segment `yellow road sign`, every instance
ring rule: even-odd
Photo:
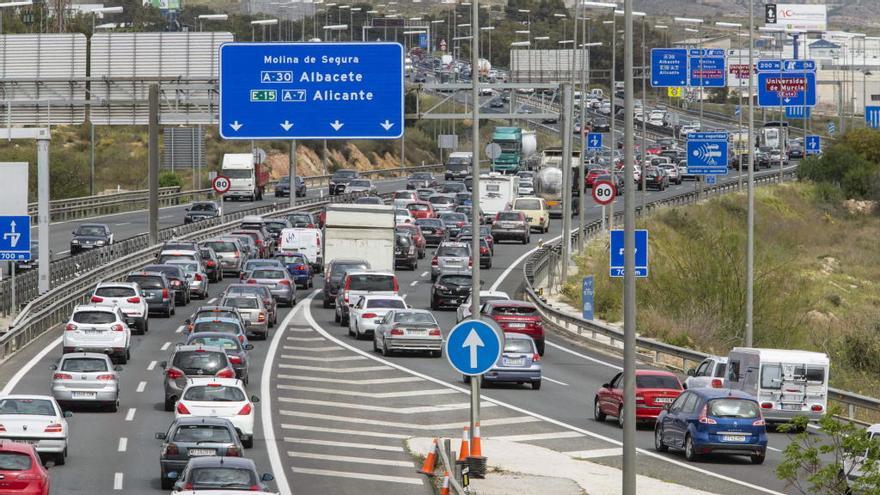
[[[681,87],[669,87],[667,88],[668,92],[668,97],[673,98],[679,98],[683,96],[683,88]]]

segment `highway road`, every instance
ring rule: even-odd
[[[297,494],[432,493],[403,446],[404,437],[445,435],[457,439],[468,418],[468,399],[459,376],[454,374],[445,359],[414,356],[383,358],[373,353],[370,341],[354,341],[313,296],[319,294],[320,282],[316,280],[316,291],[301,291],[297,307],[280,312],[279,323],[268,342],[254,342],[249,391],[261,397],[255,447],[246,452],[263,471],[273,471],[280,486]],[[160,444],[153,435],[166,429],[174,414],[163,411],[162,372],[157,363],[168,358],[171,346],[184,339],[180,332],[184,318],[202,302],[196,301],[169,319],[153,318],[148,335],[134,337],[133,356],[121,374],[122,404],[118,413],[76,411],[71,420],[71,447],[67,465],[50,468],[55,494],[158,493],[158,460]],[[621,360],[552,336],[543,362],[545,381],[541,391],[508,387],[484,389],[483,435],[539,445],[562,452],[578,452],[596,462],[618,466],[621,432],[613,423],[599,424],[591,419],[591,400],[596,389],[619,369]],[[653,454],[651,432],[642,429],[638,434],[640,473],[722,494],[738,495],[781,492],[783,488],[772,472],[781,455],[772,449],[764,466],[753,466],[744,459],[724,458],[689,464],[678,454]],[[50,332],[0,368],[0,376],[8,378],[3,393],[48,393],[52,364],[61,354],[58,332]],[[482,272],[486,285],[515,294],[522,283],[520,265],[539,239],[549,240],[561,234],[560,220],[555,220],[548,234],[533,236],[531,245],[501,244],[496,249],[493,268]],[[421,260],[417,271],[399,271],[401,292],[412,307],[429,308],[429,257]],[[454,325],[455,312],[437,312],[444,333]],[[683,192],[690,183],[660,192],[648,192],[649,200]],[[786,437],[771,433],[770,444],[775,450],[785,448]],[[225,283],[211,287],[211,298],[216,297]],[[597,218],[599,209],[590,207],[589,220]]]

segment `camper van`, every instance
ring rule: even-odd
[[[812,422],[817,420],[827,411],[828,386],[830,362],[827,354],[807,351],[735,347],[729,352],[726,383],[729,388],[741,390],[755,396],[761,408],[764,419],[769,423],[786,423],[796,416],[807,416]]]

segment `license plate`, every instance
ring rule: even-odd
[[[72,392],[72,398],[77,399],[94,399],[96,396],[96,392],[78,392],[74,391],[76,392]]]
[[[670,397],[661,397],[659,398],[654,398],[655,402],[660,403],[672,403],[674,399]]]
[[[525,328],[527,324],[523,323],[510,323],[508,326],[511,328]]]
[[[787,410],[793,410],[798,411],[802,409],[802,406],[799,404],[782,404],[780,409]]]
[[[251,319],[250,315],[246,314],[242,314],[242,319],[245,321],[250,321]]]
[[[217,453],[215,449],[189,449],[188,453],[190,457],[203,456],[213,456]]]
[[[90,335],[99,335],[103,333],[103,330],[87,329],[84,332],[85,334]]]
[[[721,437],[722,441],[729,442],[743,442],[747,439],[745,435],[722,435]]]
[[[525,358],[520,358],[516,359],[504,359],[503,361],[505,365],[510,366],[521,366],[525,364]]]
[[[406,332],[410,335],[418,336],[422,336],[427,335],[427,331],[425,330],[409,330]]]
[[[382,319],[375,319],[374,322],[376,324],[380,324],[382,321]]]
[[[500,226],[501,228],[510,229],[514,228],[516,226],[512,223],[510,223],[502,222]]]
[[[28,444],[33,445],[38,443],[39,441],[40,440],[20,439],[12,439],[13,443]]]

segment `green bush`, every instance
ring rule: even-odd
[[[181,176],[173,172],[167,171],[160,173],[159,180],[159,187],[183,187],[183,180]]]
[[[842,137],[840,141],[829,147],[820,158],[810,157],[802,161],[798,171],[798,177],[824,185],[824,189],[818,190],[820,194],[831,193],[828,185],[839,188],[841,194],[847,199],[880,199],[880,165],[877,161],[880,157],[873,146],[880,146],[880,133],[870,130],[859,130]],[[834,195],[829,194],[827,199],[833,199]]]

